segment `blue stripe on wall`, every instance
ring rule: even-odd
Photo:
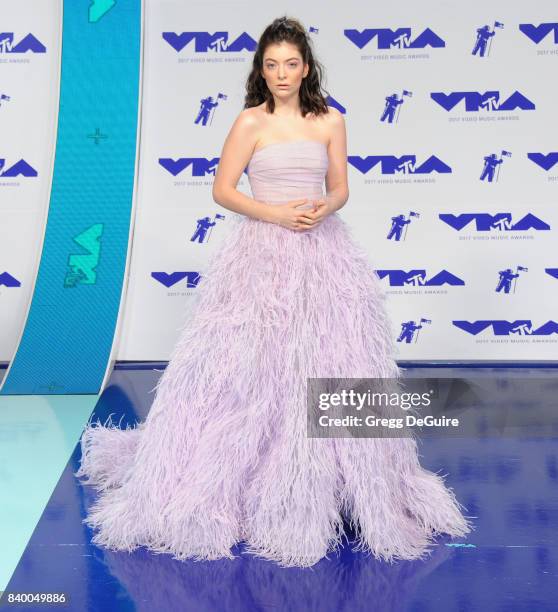
[[[55,394],[98,393],[107,367],[117,319],[125,269],[133,194],[139,90],[141,35],[141,0],[64,0],[60,107],[52,189],[44,243],[34,294],[22,338],[0,394]]]

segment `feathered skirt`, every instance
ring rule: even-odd
[[[421,468],[414,438],[307,437],[307,377],[398,378],[402,375],[394,359],[394,341],[381,286],[369,259],[351,235],[348,225],[334,212],[313,229],[299,232],[243,216],[228,241],[214,254],[197,287],[193,309],[178,336],[167,367],[154,389],[154,401],[145,421],[122,430],[112,420],[88,422],[81,439],[81,465],[75,475],[100,492],[83,521],[95,531],[91,542],[110,549],[131,551],[140,546],[181,559],[207,560],[234,556],[230,548],[243,541],[245,552],[288,566],[311,566],[342,544],[347,521],[356,535],[354,550],[366,551],[385,561],[423,558],[439,533],[463,536],[472,528],[452,490],[444,484],[444,477]]]

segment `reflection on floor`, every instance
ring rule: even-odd
[[[23,510],[33,504],[42,515],[5,590],[11,592],[68,593],[73,611],[133,610],[244,611],[256,610],[321,611],[425,611],[557,610],[556,581],[558,566],[558,444],[555,436],[507,436],[424,439],[419,442],[422,466],[448,475],[446,482],[475,519],[476,529],[468,538],[458,542],[442,537],[427,561],[399,562],[391,565],[351,552],[349,545],[310,569],[284,568],[242,553],[242,546],[233,551],[239,555],[234,561],[180,562],[167,555],[154,555],[143,549],[130,554],[100,549],[89,545],[90,531],[80,522],[96,494],[88,487],[80,487],[72,474],[78,467],[80,430],[90,413],[75,402],[88,396],[63,397],[66,403],[52,410],[51,398],[3,398],[12,410],[2,412],[1,428],[3,443],[0,471],[3,497]],[[144,419],[154,396],[149,393],[164,366],[146,366],[115,370],[94,411],[102,420],[109,414],[124,427]],[[510,401],[525,410],[535,402],[513,386],[516,379],[535,377],[542,396],[557,398],[558,374],[557,369],[475,368],[410,368],[405,371],[410,376],[499,379],[507,380],[513,391]],[[32,476],[54,490],[47,504],[36,492],[12,465],[9,454],[14,435]],[[501,384],[494,386],[494,398],[487,391],[486,404],[501,401]],[[3,598],[0,609],[41,609],[45,606],[9,607]],[[37,427],[51,419],[46,436],[39,435]],[[0,516],[4,532],[7,517]]]

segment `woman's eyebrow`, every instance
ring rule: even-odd
[[[295,57],[291,57],[284,61],[298,60],[300,58]],[[276,61],[276,60],[272,58],[266,57],[264,61]]]

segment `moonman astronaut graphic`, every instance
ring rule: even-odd
[[[495,32],[490,30],[490,26],[486,25],[482,27],[477,29],[477,38],[472,53],[474,56],[478,53],[480,57],[484,57],[485,55],[488,42],[495,34]]]
[[[197,124],[201,121],[203,126],[207,125],[208,120],[212,110],[217,106],[218,106],[218,102],[214,102],[212,96],[208,96],[207,98],[203,98],[200,102],[200,109],[198,115],[195,120],[195,124]]]
[[[496,169],[498,165],[502,163],[502,159],[497,157],[496,153],[493,153],[484,157],[484,165],[483,170],[480,177],[480,180],[488,179],[488,182],[492,182],[494,178]]]
[[[500,292],[503,290],[507,295],[510,291],[513,279],[518,278],[519,274],[513,272],[512,268],[508,268],[499,272],[499,280],[498,284],[496,288],[496,292]]]
[[[402,323],[402,331],[396,341],[401,342],[411,343],[415,334],[417,330],[422,329],[423,325],[417,325],[413,320]]]
[[[192,242],[197,241],[200,243],[204,243],[208,229],[216,225],[216,221],[211,221],[210,217],[206,216],[206,217],[197,220],[197,226],[196,230],[191,239]]]
[[[392,222],[392,225],[386,239],[393,239],[398,242],[401,238],[401,237],[404,226],[410,223],[410,218],[406,220],[405,215],[401,214],[391,218]]]
[[[388,123],[392,123],[394,119],[396,111],[399,105],[403,104],[403,95],[400,99],[397,94],[395,93],[385,98],[386,104],[384,110],[380,119],[383,123],[387,118]]]

